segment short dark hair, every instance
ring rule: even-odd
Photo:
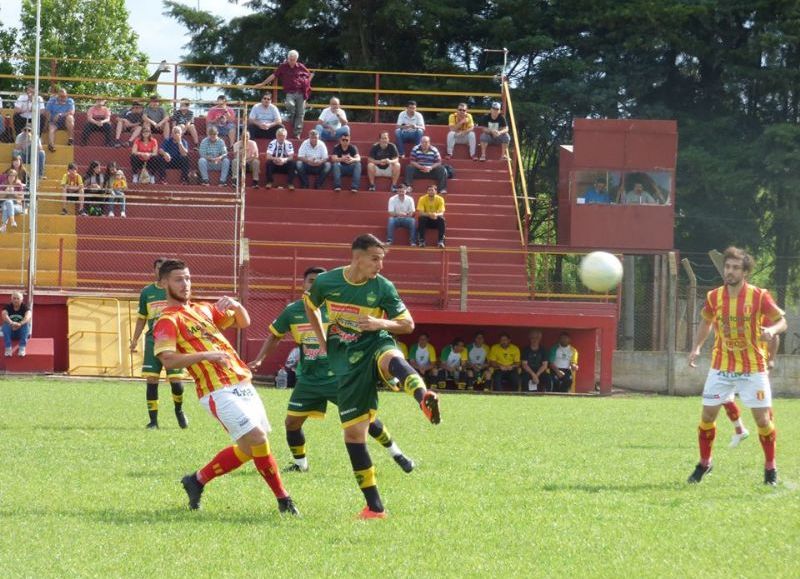
[[[457,337],[453,339],[451,345],[454,346],[458,345],[459,343],[463,344],[465,343],[463,339],[461,337]]]
[[[158,267],[166,261],[169,259],[165,257],[159,257],[154,260],[153,265],[154,268]]]
[[[218,101],[223,100],[227,100],[227,99],[226,95],[222,94],[221,95],[217,95],[219,96],[215,99]]]
[[[417,104],[418,103],[414,100],[409,100],[408,102],[407,100],[406,106],[416,106]]]
[[[511,337],[508,332],[502,332],[499,337],[502,339],[504,337],[509,339],[510,341]]]
[[[730,259],[742,260],[742,269],[747,274],[751,273],[756,265],[753,258],[746,250],[733,246],[729,246],[723,253],[723,264]]]
[[[314,274],[320,274],[326,272],[326,269],[322,267],[318,266],[313,266],[306,269],[303,275],[303,279],[307,278],[309,275]]]
[[[383,242],[375,236],[371,234],[362,234],[355,238],[351,247],[352,250],[363,250],[365,251],[373,247],[377,247],[385,250],[385,246]]]
[[[480,330],[474,333],[473,339],[479,336],[484,337],[485,337],[485,334],[483,330]]]
[[[563,331],[560,333],[560,337],[570,337],[570,336],[569,332],[565,331]]]
[[[163,262],[159,268],[159,280],[163,279],[169,275],[172,271],[177,270],[185,269],[188,267],[184,261],[176,259],[168,259]]]
[[[605,184],[606,182],[606,178],[601,176],[598,176],[594,181],[595,184],[600,183]]]
[[[430,337],[428,333],[427,332],[423,332],[419,334],[418,338],[423,337],[423,336],[429,339]]]

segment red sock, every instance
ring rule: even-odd
[[[771,421],[767,427],[759,427],[759,439],[763,449],[765,457],[765,469],[775,469],[776,439],[776,430],[773,423]]]
[[[279,472],[278,466],[273,456],[271,455],[268,443],[261,445],[252,447],[253,457],[254,463],[258,471],[272,490],[276,498],[284,498],[289,496],[283,485]]]
[[[223,475],[234,470],[252,458],[244,454],[235,444],[222,450],[205,466],[197,472],[197,478],[202,484],[206,484],[218,476]]]
[[[711,462],[712,449],[716,434],[716,427],[715,423],[706,423],[701,421],[698,430],[698,437],[700,453],[700,464],[707,467]]]

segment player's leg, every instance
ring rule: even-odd
[[[158,414],[159,396],[158,394],[159,380],[158,376],[146,376],[146,399],[149,421],[145,428],[150,429],[158,429]]]
[[[440,423],[439,399],[435,392],[428,390],[423,379],[405,359],[402,353],[394,347],[389,347],[378,355],[378,367],[381,377],[388,383],[390,375],[395,377],[405,392],[413,396],[430,422],[434,424]]]
[[[174,403],[174,409],[177,422],[180,428],[184,429],[188,428],[188,420],[184,413],[182,406],[183,404],[184,386],[181,379],[183,375],[182,370],[167,370],[167,377],[170,383],[173,403]]]
[[[716,435],[716,425],[715,421],[719,411],[720,405],[710,406],[704,405],[702,410],[701,419],[698,428],[698,440],[700,459],[693,472],[686,481],[690,483],[699,483],[705,475],[711,472],[712,468],[712,453],[713,445]]]
[[[161,361],[153,354],[154,342],[151,335],[147,334],[145,338],[145,345],[143,355],[142,369],[141,374],[146,380],[146,400],[149,418],[149,422],[146,427],[148,429],[158,429],[158,415],[159,397],[158,393],[159,379],[161,373],[162,367]]]
[[[359,516],[365,519],[386,517],[385,510],[378,490],[374,467],[366,445],[366,440],[369,423],[369,414],[358,422],[346,425],[344,431],[345,444],[358,485],[363,494],[367,504]]]
[[[368,434],[380,444],[386,448],[390,455],[394,460],[406,473],[410,473],[414,469],[415,465],[413,460],[405,456],[398,446],[385,426],[379,419],[375,418],[369,425],[368,430]]]
[[[776,431],[772,416],[771,388],[767,372],[745,375],[738,379],[740,399],[744,405],[750,408],[758,428],[759,438],[765,457],[764,470],[764,483],[770,485],[777,485],[777,471],[775,458],[776,450]]]
[[[741,419],[741,414],[738,406],[734,400],[730,400],[730,401],[722,403],[729,420],[731,421],[734,427],[735,431],[730,441],[729,448],[735,448],[744,440],[749,436],[749,431],[745,428]]]
[[[283,472],[306,472],[308,469],[308,465],[306,453],[306,441],[304,432],[302,427],[307,417],[287,415],[285,419],[286,441],[293,458],[293,463],[289,466],[283,469]]]
[[[286,440],[293,458],[293,463],[284,469],[284,472],[304,472],[308,470],[308,464],[305,434],[302,427],[307,418],[324,419],[326,413],[328,400],[335,404],[338,387],[338,381],[332,380],[324,384],[309,384],[301,380],[294,387],[288,404],[287,415],[285,420]]]

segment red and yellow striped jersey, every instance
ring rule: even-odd
[[[705,320],[712,323],[715,333],[715,339],[712,354],[712,368],[717,370],[740,373],[767,372],[767,352],[760,338],[762,322],[775,323],[783,317],[784,313],[777,305],[768,291],[749,284],[745,283],[737,295],[731,295],[725,285],[709,291],[701,314]]]
[[[195,382],[198,399],[218,389],[251,380],[253,375],[221,332],[231,326],[235,321],[233,311],[222,313],[214,305],[189,303],[183,306],[175,306],[164,308],[153,330],[155,355],[168,351],[188,354],[201,352],[220,351],[228,353],[230,360],[230,367],[206,361],[193,364],[187,368]]]

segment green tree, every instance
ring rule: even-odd
[[[12,27],[5,27],[0,23],[0,55],[10,55],[15,53],[16,49],[16,36],[17,30]],[[7,57],[0,59],[0,74],[5,75],[11,75],[15,72],[12,62]],[[11,91],[18,88],[13,79],[7,78],[0,78],[0,91]],[[0,22],[2,21],[2,8],[0,8]]]

